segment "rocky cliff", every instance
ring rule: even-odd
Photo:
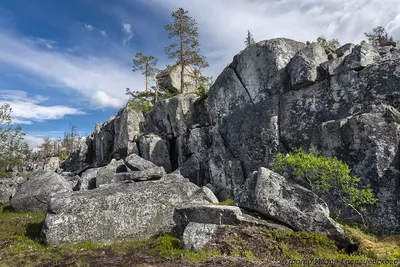
[[[325,156],[335,156],[344,161],[352,168],[353,174],[360,177],[362,185],[370,184],[378,199],[378,203],[368,208],[365,218],[369,227],[379,234],[400,232],[399,182],[400,178],[400,50],[390,46],[377,48],[368,44],[362,45],[346,44],[334,53],[325,50],[317,44],[308,45],[288,39],[274,39],[251,45],[234,57],[233,61],[219,76],[205,98],[192,94],[185,94],[161,101],[147,114],[124,108],[119,111],[117,116],[98,126],[64,168],[79,174],[89,167],[99,167],[105,165],[113,158],[122,159],[133,153],[164,167],[167,172],[178,172],[200,186],[207,185],[214,190],[219,199],[237,198],[245,188],[246,179],[251,179],[252,173],[262,167],[270,167],[275,153],[285,153],[300,146],[306,150],[315,145]],[[325,196],[324,199],[333,212],[346,208],[333,196]],[[350,212],[343,212],[344,219],[354,220]]]

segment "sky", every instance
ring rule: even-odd
[[[137,52],[159,58],[158,69],[175,62],[165,56],[164,47],[172,43],[162,26],[172,22],[171,12],[182,6],[198,23],[201,51],[207,58],[210,66],[203,74],[216,78],[231,61],[234,55],[243,50],[247,30],[251,31],[256,41],[282,37],[303,41],[313,40],[322,35],[329,39],[337,37],[342,44],[349,42],[357,43],[364,39],[364,33],[377,26],[383,26],[396,39],[400,39],[400,1],[395,0],[205,0],[30,0],[0,0],[0,103],[11,103],[14,124],[22,126],[27,135],[26,140],[32,148],[40,144],[44,137],[59,138],[69,130],[71,124],[76,125],[81,135],[89,135],[96,125],[115,115],[127,100],[125,89],[144,90],[145,79],[139,72],[132,72],[132,59]]]

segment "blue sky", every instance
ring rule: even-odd
[[[71,124],[76,125],[83,136],[92,132],[96,123],[101,123],[113,115],[126,103],[125,87],[143,91],[144,79],[140,73],[133,73],[131,60],[137,51],[160,58],[158,67],[162,68],[167,64],[174,63],[164,55],[164,47],[170,43],[162,26],[172,21],[170,13],[180,7],[185,8],[198,22],[202,51],[207,57],[210,65],[205,74],[216,77],[231,60],[234,55],[244,48],[243,42],[248,28],[253,33],[256,41],[279,37],[286,37],[301,41],[314,40],[321,34],[329,38],[339,38],[342,43],[358,42],[364,38],[363,33],[378,25],[384,26],[395,38],[400,39],[400,3],[396,0],[365,1],[355,0],[280,0],[84,0],[1,0],[0,5],[0,103],[7,102],[12,105],[14,122],[22,125],[27,135],[27,140],[33,148],[45,137],[61,137]]]

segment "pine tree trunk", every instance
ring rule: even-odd
[[[182,14],[180,17],[180,27],[181,25],[180,34],[180,54],[181,72],[181,93],[185,92],[184,91],[184,67],[183,52],[183,43],[182,28]]]
[[[148,96],[149,95],[148,88],[148,65],[146,62],[146,72],[145,76],[146,82],[146,95]]]

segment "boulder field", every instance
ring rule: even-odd
[[[62,166],[67,175],[54,176],[54,190],[39,185],[36,193],[34,184],[45,183],[52,174],[47,171],[34,175],[7,196],[13,195],[11,204],[18,209],[48,209],[42,233],[48,243],[56,244],[88,240],[102,242],[134,237],[147,237],[175,230],[183,236],[186,247],[198,251],[220,225],[237,225],[244,221],[255,225],[325,233],[339,244],[346,244],[346,237],[341,226],[330,218],[330,212],[335,214],[340,210],[344,211],[348,208],[333,196],[317,195],[293,181],[272,171],[273,156],[300,147],[307,150],[314,146],[325,156],[335,156],[349,165],[353,175],[360,177],[362,186],[370,185],[378,200],[364,212],[367,227],[378,234],[391,234],[400,232],[400,85],[400,49],[391,46],[378,48],[368,44],[360,45],[347,44],[334,51],[327,51],[315,43],[309,45],[289,39],[279,38],[252,44],[234,57],[232,62],[223,70],[205,97],[189,93],[162,100],[146,114],[124,107],[105,123],[99,124]],[[215,206],[217,200],[234,199],[236,207]],[[346,212],[341,212],[343,220],[351,221]],[[41,196],[39,203],[28,194]],[[163,73],[163,81],[169,81],[168,73]],[[249,213],[256,212],[262,219],[258,219]]]

